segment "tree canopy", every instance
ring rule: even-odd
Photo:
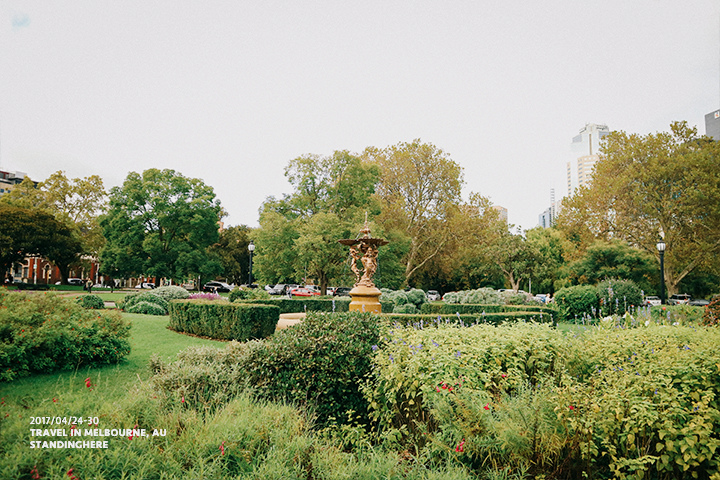
[[[658,258],[657,241],[663,237],[667,247],[665,254],[665,280],[669,293],[676,293],[679,282],[694,270],[715,261],[720,245],[720,171],[717,167],[720,160],[720,143],[697,135],[697,129],[689,127],[684,121],[671,124],[670,132],[642,135],[613,132],[606,138],[603,157],[597,162],[590,186],[581,190],[564,205],[558,224],[582,251],[596,239],[620,238]]]
[[[179,280],[184,280],[191,276],[212,276],[221,272],[222,268],[218,258],[208,252],[208,247],[218,242],[219,221],[223,212],[212,188],[199,179],[188,178],[173,170],[148,169],[141,174],[130,172],[121,187],[114,187],[111,191],[108,213],[99,220],[108,243],[100,254],[103,270],[115,277],[125,277],[142,275]]]

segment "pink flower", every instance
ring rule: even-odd
[[[506,378],[507,376],[507,374],[503,374],[505,373],[501,374],[501,376],[502,378]]]
[[[181,403],[185,403],[185,400],[183,395],[181,398]]]
[[[488,403],[483,407],[485,410],[489,410],[490,408],[489,403]]]
[[[224,455],[225,451],[224,446],[225,441],[223,441],[220,446],[219,448],[221,452],[221,455]]]
[[[464,439],[456,446],[455,451],[460,453],[464,452],[465,439],[464,441]]]

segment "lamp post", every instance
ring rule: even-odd
[[[660,256],[660,262],[661,284],[661,296],[660,294],[661,303],[664,304],[665,302],[664,266],[664,252],[666,248],[665,242],[661,239],[656,245],[658,251]]]
[[[252,286],[252,266],[253,260],[252,260],[255,247],[253,241],[250,241],[248,248],[250,257],[249,258],[249,281],[248,286]]]

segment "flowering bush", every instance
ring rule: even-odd
[[[559,315],[562,320],[567,321],[579,321],[587,317],[596,318],[598,313],[599,301],[598,295],[596,287],[585,285],[583,286],[574,286],[563,288],[557,291],[555,295],[555,303],[559,310]]]
[[[720,325],[720,296],[719,296],[712,301],[711,301],[709,305],[705,307],[705,309],[702,320],[703,324],[707,326],[716,326]]]
[[[152,293],[168,301],[175,299],[185,299],[189,297],[189,292],[184,288],[180,286],[172,285],[164,286],[154,289]]]
[[[98,312],[85,309],[75,301],[50,294],[29,295],[22,293],[0,293],[0,380],[6,381],[33,373],[43,373],[82,366],[117,363],[130,352],[129,336],[130,324],[116,312]]]
[[[104,309],[104,302],[100,296],[92,294],[78,296],[76,300],[82,307],[89,309]]]
[[[206,292],[204,293],[195,293],[191,294],[186,298],[193,300],[206,300],[210,301],[217,300],[222,300],[224,297],[216,293]]]
[[[597,288],[600,305],[601,314],[606,315],[617,314],[621,315],[635,307],[642,305],[643,301],[642,291],[635,283],[630,280],[608,280],[598,284]]]
[[[152,309],[153,313],[148,313],[155,315],[168,315],[168,302],[161,297],[150,292],[144,292],[139,294],[133,294],[127,295],[124,299],[117,303],[117,306],[123,310],[132,313],[146,313],[141,311],[130,312],[133,306],[142,302],[153,304],[160,308]],[[151,311],[146,307],[140,307],[144,310]]]

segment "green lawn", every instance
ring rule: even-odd
[[[164,358],[173,357],[180,351],[190,346],[214,345],[222,347],[224,342],[197,338],[177,333],[167,329],[169,316],[156,316],[122,313],[132,321],[131,338],[131,352],[121,364],[96,368],[83,367],[77,370],[25,377],[12,382],[0,384],[0,396],[9,399],[24,397],[33,398],[51,397],[63,391],[69,383],[77,383],[78,379],[93,378],[93,383],[100,385],[104,383],[114,391],[116,395],[122,395],[126,387],[139,378],[144,380],[150,376],[147,367],[149,358],[155,353]]]

